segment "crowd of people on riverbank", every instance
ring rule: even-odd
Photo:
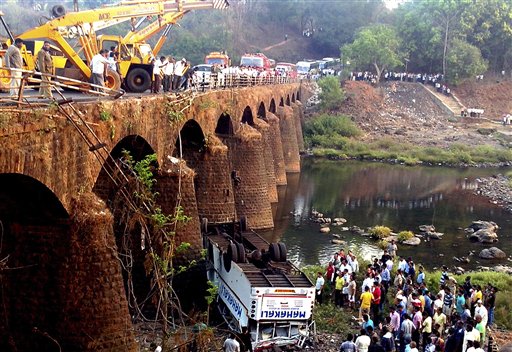
[[[425,84],[429,84],[435,87],[438,92],[447,95],[451,95],[451,90],[444,80],[444,75],[439,73],[437,74],[417,73],[403,72],[385,71],[382,78],[387,82],[399,81],[400,82],[413,82]],[[377,84],[377,75],[367,71],[361,72],[350,72],[350,80],[357,81],[364,81],[373,84]]]
[[[325,291],[333,291],[332,298],[334,304],[341,309],[349,309],[356,313],[358,308],[358,317],[352,317],[359,321],[362,326],[358,336],[349,334],[338,350],[345,352],[482,352],[486,346],[487,329],[493,325],[495,304],[497,288],[490,284],[484,287],[472,283],[469,275],[463,283],[458,283],[448,272],[447,267],[443,266],[438,289],[427,285],[427,278],[423,267],[414,263],[413,258],[396,257],[397,245],[392,241],[381,257],[376,259],[364,269],[364,275],[359,271],[357,258],[350,250],[346,255],[344,250],[334,253],[327,266],[325,273],[319,271],[316,283],[317,303],[322,304],[326,301]]]

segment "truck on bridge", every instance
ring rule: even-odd
[[[211,52],[205,56],[205,64],[214,65],[221,65],[225,67],[229,67],[231,64],[231,60],[229,56],[224,52],[220,52],[216,51],[217,52]]]
[[[269,243],[256,233],[247,229],[245,220],[243,217],[239,223],[233,223],[210,225],[203,219],[202,231],[204,247],[207,253],[208,267],[207,278],[218,287],[218,307],[227,324],[233,331],[241,332],[243,327],[247,327],[250,331],[253,348],[255,352],[271,350],[277,346],[281,350],[292,350],[304,344],[315,331],[312,315],[315,299],[315,287],[308,277],[288,260],[286,246],[282,243]]]

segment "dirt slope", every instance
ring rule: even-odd
[[[462,119],[446,113],[436,105],[433,98],[420,84],[404,82],[383,83],[377,88],[363,82],[348,81],[344,85],[347,99],[340,112],[352,117],[367,134],[364,138],[368,140],[379,139],[385,136],[407,142],[425,146],[431,146],[446,147],[454,143],[461,143],[469,145],[480,145],[485,144],[496,145],[500,144],[494,134],[488,135],[481,134],[476,130],[489,128],[508,134],[512,134],[512,128],[483,119],[469,118]],[[502,99],[497,95],[487,97],[485,109],[488,105],[490,110],[493,106],[492,99]],[[493,104],[497,106],[512,105],[512,101],[509,100]],[[478,92],[474,95],[466,95],[464,97],[479,96],[483,94]],[[499,88],[500,93],[505,88]]]
[[[455,88],[454,91],[455,95],[469,108],[480,108],[485,109],[484,116],[490,119],[495,119],[499,120],[503,114],[512,113],[512,81],[494,82],[475,82],[466,82]]]

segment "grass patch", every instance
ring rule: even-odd
[[[424,147],[387,137],[371,142],[357,140],[357,137],[361,136],[363,132],[348,116],[338,115],[320,114],[306,122],[304,129],[304,137],[307,147],[312,149],[314,155],[335,158],[349,158],[373,160],[393,160],[406,165],[429,164],[454,165],[471,165],[479,163],[503,163],[512,161],[512,142],[505,139],[500,140],[504,147],[496,147],[488,145],[470,146],[460,143],[456,143],[447,148],[435,147]],[[486,130],[478,131],[484,134],[490,132]]]
[[[383,226],[376,226],[372,228],[371,228],[369,232],[372,238],[377,239],[383,239],[390,236],[391,234],[391,230],[389,227]]]
[[[423,147],[391,140],[389,138],[368,143],[347,137],[326,137],[311,136],[309,138],[314,155],[322,155],[323,151],[316,152],[317,149],[333,149],[337,151],[348,158],[352,158],[372,160],[394,160],[400,163],[408,165],[429,164],[458,165],[462,164],[469,165],[480,163],[499,163],[512,161],[512,149],[503,148],[498,148],[487,145],[483,145],[472,147],[460,144],[454,144],[448,148],[430,147]]]

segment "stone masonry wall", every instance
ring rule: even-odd
[[[273,227],[273,221],[271,207],[268,195],[268,184],[266,178],[266,171],[263,159],[263,150],[261,142],[262,137],[260,133],[248,125],[244,125],[242,129],[233,137],[225,138],[224,142],[229,148],[229,156],[233,166],[240,178],[240,183],[234,187],[235,203],[238,217],[247,216],[248,226],[253,229],[268,229]]]
[[[285,164],[283,152],[283,146],[280,128],[279,118],[272,113],[267,112],[267,120],[269,124],[270,128],[270,142],[272,146],[272,155],[274,163],[275,176],[276,180],[276,185],[286,185],[287,183],[286,169]]]
[[[103,164],[75,129],[53,106],[47,110],[12,114],[0,130],[0,173],[15,173],[32,177],[48,188],[72,217],[72,230],[66,230],[62,224],[41,224],[29,218],[15,230],[19,237],[18,259],[24,264],[22,254],[34,257],[41,265],[16,273],[16,280],[25,275],[33,280],[16,281],[16,295],[6,297],[8,314],[18,314],[26,323],[22,331],[26,343],[39,338],[47,344],[49,339],[31,330],[35,325],[63,343],[66,351],[135,351],[135,341],[131,328],[131,322],[109,212],[103,203],[90,194],[99,177]],[[268,112],[267,117],[272,154],[263,149],[261,133],[240,122],[244,110],[248,105],[254,113],[262,103],[268,108],[272,100],[277,101],[298,91],[305,97],[299,83],[269,87],[250,87],[242,89],[210,92],[195,98],[190,107],[184,109],[185,119],[178,122],[169,121],[169,109],[174,104],[163,95],[73,104],[97,138],[86,132],[92,141],[105,143],[105,149],[98,152],[105,158],[126,136],[133,136],[135,141],[143,140],[157,156],[162,173],[157,179],[161,206],[165,213],[174,209],[178,187],[176,170],[168,164],[167,156],[172,155],[178,134],[186,120],[193,119],[200,125],[205,138],[214,138],[217,121],[224,112],[232,118],[235,136],[224,141],[229,151],[219,144],[204,156],[203,165],[195,164],[196,170],[188,170],[181,183],[182,204],[191,221],[177,231],[177,240],[192,243],[192,248],[184,259],[198,258],[201,243],[197,202],[201,203],[201,214],[215,221],[230,219],[236,208],[236,218],[247,214],[250,228],[271,228],[273,224],[269,195],[269,184],[264,155],[273,159],[276,184],[286,184],[285,164],[287,171],[298,171],[300,166],[294,111],[289,107],[283,107],[279,113],[280,120]],[[86,207],[83,213],[74,211],[74,200],[79,195],[90,195],[91,202],[102,206]],[[229,163],[239,171],[242,181],[236,190],[232,188]],[[114,191],[107,183],[98,188],[107,202]],[[194,179],[197,185],[203,184],[209,194],[196,194]],[[6,335],[0,332],[0,350],[3,350]],[[0,331],[7,325],[0,320]],[[109,117],[100,120],[100,115]]]
[[[295,126],[295,120],[291,106],[278,106],[276,112],[277,116],[279,116],[283,150],[286,172],[300,172],[300,159]]]
[[[230,162],[228,158],[228,148],[219,141],[217,137],[211,135],[206,152],[195,158],[188,158],[187,164],[191,169],[195,170],[195,192],[197,203],[197,208],[200,219],[205,218],[211,223],[232,222],[236,216],[232,182],[230,173],[231,169]]]
[[[157,176],[157,183],[155,189],[160,195],[158,200],[163,212],[167,214],[173,214],[177,203],[177,195],[181,189],[181,200],[180,204],[183,208],[183,213],[191,219],[184,224],[179,225],[176,231],[175,240],[176,245],[186,242],[191,243],[191,248],[175,259],[175,264],[184,264],[194,259],[198,259],[202,246],[202,240],[200,230],[200,225],[194,187],[194,180],[195,172],[182,163],[180,172],[180,165],[175,165],[169,162],[162,167],[163,173]],[[181,172],[181,182],[178,180]]]
[[[254,120],[255,124],[254,128],[260,132],[262,136],[263,152],[263,156],[266,172],[266,176],[268,184],[268,196],[271,203],[276,203],[278,200],[275,171],[273,155],[272,150],[272,144],[270,140],[271,137],[270,132],[270,126],[264,120],[257,118],[259,119]]]
[[[304,119],[303,108],[301,101],[291,102],[291,106],[293,110],[294,122],[296,133],[299,152],[301,152],[305,151],[304,141],[303,137],[302,124]]]

